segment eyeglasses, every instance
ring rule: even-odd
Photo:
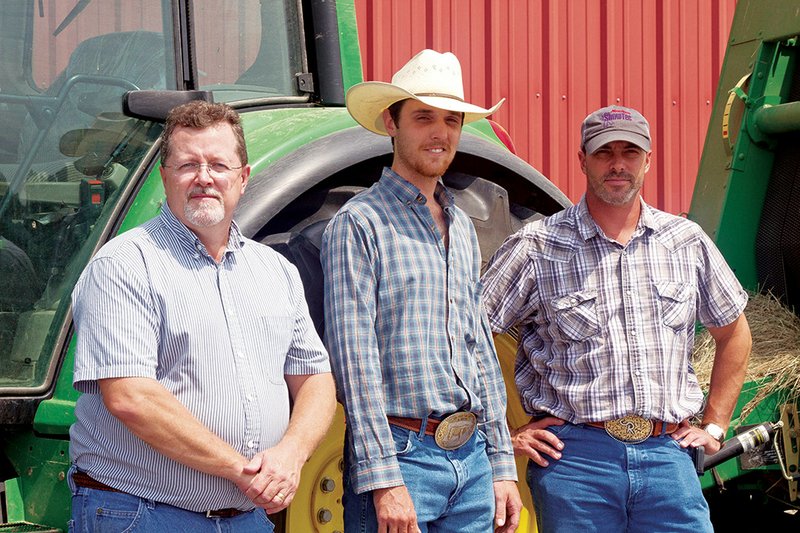
[[[203,168],[207,169],[210,176],[217,178],[224,178],[228,177],[236,170],[242,169],[243,166],[232,167],[224,163],[219,162],[207,163],[188,162],[173,166],[161,164],[162,168],[167,168],[175,170],[179,176],[195,176]]]

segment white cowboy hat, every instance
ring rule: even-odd
[[[365,82],[352,86],[348,91],[346,97],[347,108],[353,118],[366,129],[382,135],[387,135],[382,118],[383,111],[393,104],[401,100],[412,98],[435,108],[464,113],[464,124],[483,118],[495,112],[504,102],[504,98],[491,108],[487,109],[465,102],[461,66],[456,56],[449,52],[441,53],[426,48],[417,54],[393,76],[391,83],[379,82]]]

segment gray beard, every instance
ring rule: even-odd
[[[187,204],[185,205],[184,214],[187,220],[197,227],[211,227],[221,222],[224,218],[224,209],[221,203],[219,203],[214,206],[202,206],[195,208]]]

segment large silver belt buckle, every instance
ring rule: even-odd
[[[621,418],[604,422],[604,428],[608,435],[617,440],[624,443],[633,444],[641,443],[652,435],[654,426],[652,421],[636,415],[628,415]]]
[[[435,441],[438,446],[445,450],[454,450],[459,448],[467,442],[475,431],[477,424],[477,417],[472,412],[457,412],[443,419],[438,426],[435,432]]]

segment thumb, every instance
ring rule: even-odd
[[[257,454],[257,455],[253,457],[249,463],[243,467],[243,473],[253,475],[258,473],[261,468],[262,464],[262,458],[261,454]]]
[[[495,523],[497,527],[501,527],[505,525],[506,519],[506,509],[505,502],[501,502],[499,498],[496,498],[496,502]]]

